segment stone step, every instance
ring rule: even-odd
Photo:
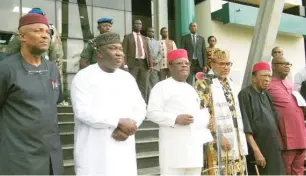
[[[138,169],[138,175],[147,176],[151,176],[160,175],[160,168],[158,167],[152,167],[148,168]]]
[[[58,113],[73,113],[73,111],[72,106],[57,106],[57,109]]]
[[[136,140],[143,140],[153,138],[158,138],[158,133],[159,128],[139,128],[136,133],[135,136]],[[70,132],[60,132],[61,143],[62,145],[66,145],[73,144],[74,142],[74,132],[72,131]]]
[[[58,124],[61,132],[70,132],[74,130],[74,124],[73,113],[62,113],[58,115],[59,120]],[[145,119],[141,125],[140,124],[139,128],[158,128],[159,126],[153,122],[146,119]]]
[[[159,151],[158,140],[158,138],[147,138],[149,139],[136,140],[136,152],[138,153],[142,153],[154,151]],[[72,144],[62,145],[63,155],[63,159],[66,160],[73,160],[74,155],[73,154],[73,149],[74,145]]]
[[[158,167],[159,163],[158,158],[158,152],[156,151],[151,152],[137,153],[137,166],[139,174],[140,176],[140,173],[145,174],[150,174],[148,175],[155,174],[159,174],[156,172],[159,172]],[[64,175],[73,175],[75,174],[74,169],[74,161],[72,160],[64,160]],[[154,173],[149,173],[152,172]]]

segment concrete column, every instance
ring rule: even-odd
[[[175,24],[176,34],[175,36],[176,40],[176,44],[180,47],[181,40],[181,36],[182,36],[189,33],[189,25],[190,23],[195,21],[195,7],[194,0],[174,0],[175,6]]]
[[[168,29],[168,0],[152,0],[152,19],[153,19],[152,22],[153,23],[152,26],[154,27],[155,33],[155,39],[159,40],[161,37],[159,33],[160,29],[163,27],[167,27]]]
[[[198,34],[202,36],[207,40],[208,37],[212,35],[213,35],[212,27],[211,10],[211,1],[217,1],[215,0],[207,0],[200,3],[195,6],[196,17],[198,26]],[[206,44],[208,45],[207,41]]]
[[[271,51],[274,46],[280,22],[281,16],[283,9],[285,0],[262,0],[260,6],[253,37],[249,54],[242,87],[243,88],[251,84],[251,74],[253,65],[257,62],[261,61],[265,61],[269,62],[271,57]]]

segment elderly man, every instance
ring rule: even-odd
[[[179,49],[169,52],[168,57],[168,64],[172,77],[169,78],[158,83],[152,90],[149,102],[147,116],[148,119],[160,125],[160,130],[159,135],[160,140],[159,144],[160,154],[159,162],[160,160],[161,176],[173,175],[200,176],[203,163],[203,144],[207,142],[212,141],[212,137],[207,127],[209,119],[208,109],[200,110],[200,100],[195,90],[186,81],[189,74],[190,63],[189,62],[186,49]]]
[[[94,175],[113,176],[120,175],[137,176],[137,170],[135,144],[135,133],[137,128],[142,122],[145,117],[146,111],[146,105],[137,86],[135,79],[128,72],[118,69],[122,64],[124,56],[119,34],[108,32],[98,36],[96,39],[97,49],[97,63],[89,66],[77,73],[71,85],[71,96],[73,108],[75,115],[75,148],[74,152],[75,170],[77,175]],[[121,86],[124,85],[124,90]]]
[[[296,101],[303,99],[293,84],[286,79],[290,71],[292,64],[287,61],[283,56],[277,56],[272,61],[272,67],[273,71],[272,80],[269,86],[268,91],[272,98],[273,104],[276,110],[279,115],[279,125],[281,136],[281,147],[283,159],[287,175],[303,175],[304,171],[304,163],[306,143],[306,135],[305,130],[304,117],[302,108],[298,106],[305,106]]]
[[[90,40],[89,40],[82,52],[81,54],[80,65],[80,69],[82,69],[86,67],[91,64],[95,64],[97,62],[96,53],[96,37]],[[110,32],[112,29],[113,19],[109,18],[102,18],[97,21],[98,26],[97,29],[98,29],[100,34],[102,34],[106,32]]]
[[[1,136],[0,147],[0,175],[61,175],[63,166],[59,132],[57,120],[57,103],[60,97],[61,89],[58,70],[55,63],[44,59],[42,59],[42,55],[48,50],[50,42],[50,37],[48,21],[44,16],[37,14],[28,14],[20,18],[19,25],[19,36],[21,43],[21,52],[10,56],[0,62],[0,132]]]
[[[217,174],[217,169],[211,169],[219,165],[225,166],[224,173],[219,173],[219,174],[230,175],[234,175],[238,174],[243,175],[245,171],[245,157],[248,153],[246,138],[243,129],[243,124],[238,99],[238,93],[240,89],[232,83],[228,76],[229,75],[232,64],[229,57],[228,51],[220,50],[215,50],[213,59],[211,65],[212,68],[207,75],[203,74],[199,77],[194,86],[200,97],[201,105],[202,108],[209,108],[211,121],[210,129],[211,129],[213,136],[216,136],[216,125],[220,126],[221,130],[221,146],[215,146],[215,143],[210,143],[207,147],[207,166],[204,166],[204,169],[210,169],[208,174]],[[222,156],[222,163],[217,163],[217,152],[216,147],[222,147],[221,158]]]
[[[284,175],[285,171],[282,159],[278,136],[279,132],[278,127],[278,116],[274,109],[271,99],[266,91],[269,85],[271,77],[271,72],[270,65],[265,62],[258,62],[253,66],[252,77],[252,85],[240,91],[238,97],[244,126],[244,130],[246,134],[249,148],[249,155],[247,156],[248,166],[248,171],[249,175]],[[258,168],[258,173],[256,172],[256,167]]]

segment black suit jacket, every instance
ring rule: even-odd
[[[205,41],[204,37],[197,35],[196,36],[196,49],[194,52],[194,47],[193,47],[191,34],[186,34],[188,35],[183,36],[181,40],[181,48],[185,49],[188,53],[188,57],[190,61],[191,60],[193,59],[193,53],[196,52],[196,56],[199,62],[201,68],[202,68],[207,65],[206,52],[206,48]]]

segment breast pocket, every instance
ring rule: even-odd
[[[51,94],[52,98],[56,104],[57,100],[58,101],[60,94],[60,84],[56,78],[49,78],[48,82],[49,90],[51,90]]]
[[[276,91],[270,95],[272,95],[272,97],[273,101],[279,103],[290,103],[289,95],[290,97],[291,95],[286,91]]]

